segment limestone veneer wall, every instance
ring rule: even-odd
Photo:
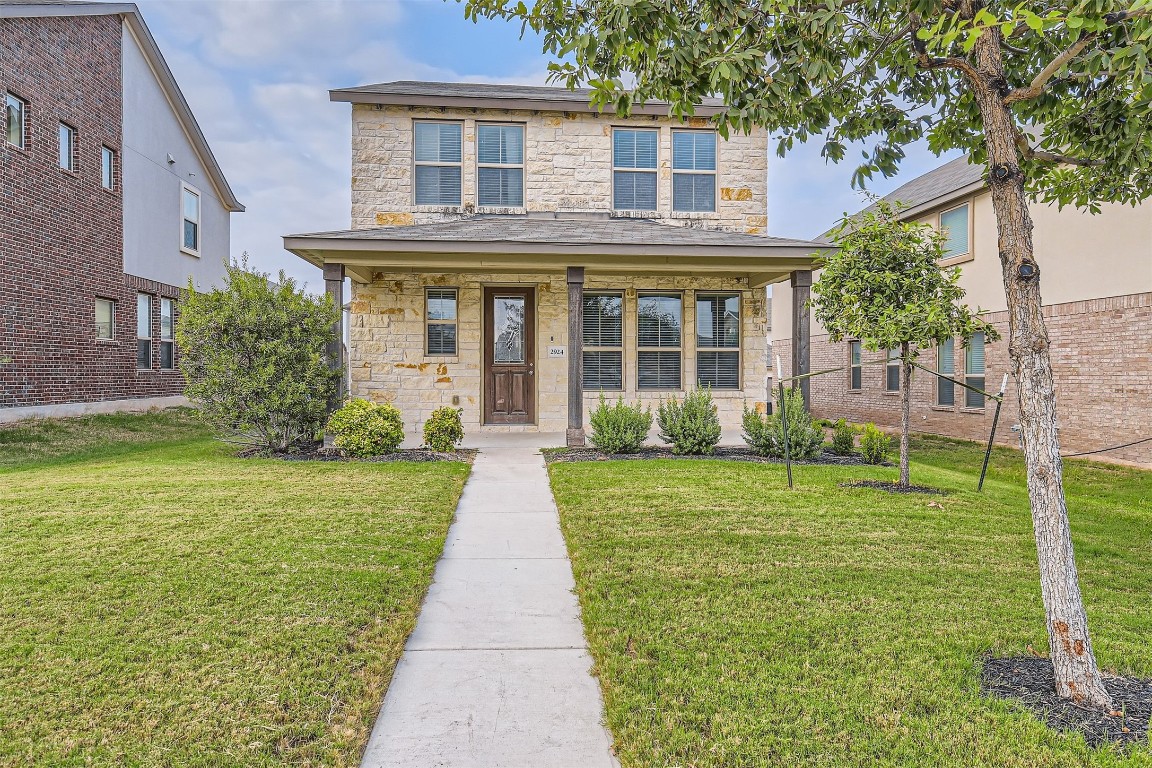
[[[482,288],[491,285],[533,285],[536,289],[536,346],[537,424],[533,426],[487,426],[492,431],[564,431],[567,421],[567,358],[548,358],[548,346],[567,346],[567,285],[561,274],[375,274],[372,284],[352,284],[349,357],[351,396],[395,404],[404,416],[406,429],[419,429],[434,408],[454,405],[452,397],[458,397],[466,428],[478,428],[482,419]],[[690,387],[695,381],[695,292],[740,291],[742,308],[742,389],[713,391],[723,426],[738,427],[745,402],[751,407],[766,400],[767,364],[766,303],[763,289],[748,289],[745,283],[732,279],[692,277],[600,277],[589,275],[585,291],[614,289],[624,291],[625,390],[606,394],[610,399],[622,394],[627,401],[640,400],[655,407],[661,400],[684,393],[636,389],[636,290],[675,290],[684,293],[683,357],[682,382]],[[425,356],[424,289],[427,285],[458,288],[458,356]],[[598,391],[585,394],[586,421],[598,399]]]

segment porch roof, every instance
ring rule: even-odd
[[[479,215],[449,222],[284,236],[284,248],[315,265],[343,264],[352,278],[367,283],[374,271],[407,272],[561,272],[568,266],[584,266],[589,274],[645,274],[726,276],[746,278],[751,288],[785,280],[793,270],[811,270],[818,258],[816,252],[830,247],[823,243],[665,224],[649,219],[570,214],[524,215]]]

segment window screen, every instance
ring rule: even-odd
[[[716,166],[716,134],[710,131],[673,131],[673,209],[677,211],[709,212],[715,210]]]
[[[965,350],[965,383],[969,386],[984,390],[986,382],[985,371],[985,337],[983,333],[977,333],[972,336]],[[985,398],[983,394],[965,389],[965,407],[972,408],[983,408],[985,404]]]
[[[637,306],[637,388],[658,389],[681,389],[682,298],[679,294],[647,294],[638,297]]]
[[[459,123],[416,122],[414,126],[415,193],[414,197],[416,205],[434,205],[457,206],[461,204],[462,129]]]
[[[944,343],[940,344],[937,350],[937,371],[945,376],[951,377],[955,374],[954,361],[954,339],[947,339]],[[937,376],[937,405],[950,406],[955,405],[955,385],[953,381]]]
[[[437,355],[453,356],[457,354],[457,309],[458,299],[457,290],[453,288],[428,288],[426,292],[426,354],[430,356]]]
[[[622,315],[622,294],[585,294],[583,298],[583,387],[587,390],[618,390],[623,388],[622,351],[623,338]]]
[[[657,206],[657,156],[658,132],[651,129],[618,129],[613,131],[613,207],[618,210],[655,210]]]
[[[482,206],[511,207],[522,207],[524,203],[524,127],[517,125],[502,125],[482,124],[477,126],[478,204]]]
[[[697,360],[697,385],[701,387],[707,386],[716,389],[738,389],[740,384],[740,297],[736,294],[708,295],[697,294],[696,306]]]
[[[945,247],[945,257],[949,258],[969,254],[969,208],[968,203],[940,214],[940,230],[946,236]]]

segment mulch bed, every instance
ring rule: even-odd
[[[1113,698],[1114,715],[1083,707],[1057,697],[1052,663],[1048,658],[1026,656],[1006,658],[985,658],[981,675],[981,692],[1018,703],[1051,728],[1061,731],[1077,731],[1083,734],[1088,744],[1095,747],[1110,743],[1124,745],[1132,743],[1148,743],[1149,720],[1152,715],[1152,680],[1109,676],[1103,678],[1104,685]]]
[[[772,464],[783,464],[784,460],[780,458],[772,458],[756,455],[747,447],[738,446],[730,447],[716,447],[714,455],[704,456],[690,456],[674,454],[669,447],[646,446],[636,453],[626,454],[608,454],[591,447],[585,448],[565,449],[544,452],[547,463],[622,460],[665,459],[703,459],[737,461]],[[853,466],[865,464],[859,455],[840,456],[829,452],[825,452],[816,458],[802,461],[793,460],[793,464],[819,464]]]
[[[400,449],[392,453],[368,458],[353,458],[345,456],[339,449],[318,444],[313,447],[282,452],[273,452],[261,449],[246,449],[237,455],[242,458],[269,458],[290,461],[364,462],[371,463],[402,462],[459,462],[472,463],[476,453],[476,449],[461,449],[451,452],[438,452],[425,449]]]
[[[891,493],[914,493],[925,494],[946,495],[946,491],[933,487],[912,485],[902,486],[898,482],[873,480],[860,480],[851,482],[839,483],[840,487],[853,488],[871,488],[885,491]]]

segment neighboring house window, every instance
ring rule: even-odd
[[[107,190],[114,190],[115,186],[115,151],[107,147],[101,147],[101,183],[103,188]]]
[[[697,369],[697,386],[718,389],[738,389],[740,384],[740,343],[741,333],[740,298],[738,294],[705,295],[697,294],[696,299]]]
[[[116,304],[113,300],[97,298],[95,301],[95,333],[97,339],[106,340],[113,340],[115,337],[115,308]]]
[[[523,207],[524,200],[524,125],[513,125],[478,124],[477,129],[477,201],[479,206],[502,207]]]
[[[457,290],[453,288],[427,288],[426,293],[426,355],[453,356],[457,354],[457,311],[458,297]]]
[[[160,369],[174,369],[174,301],[169,298],[160,298]]]
[[[657,210],[657,156],[658,132],[654,129],[614,129],[613,134],[613,208],[617,210]]]
[[[181,246],[182,250],[195,254],[199,253],[201,241],[201,204],[200,195],[195,189],[183,184],[182,193],[182,235]]]
[[[414,124],[415,205],[459,206],[461,202],[462,130],[461,123],[418,122]]]
[[[850,390],[858,390],[862,388],[862,342],[858,341],[849,341],[849,355],[850,363],[849,367],[850,375]]]
[[[76,168],[75,158],[76,140],[76,133],[75,129],[64,123],[60,123],[58,130],[58,157],[59,167],[64,170],[71,172],[75,172]]]
[[[6,95],[5,112],[7,135],[7,141],[11,144],[22,149],[26,148],[26,134],[25,117],[27,109],[27,103],[10,93]]]
[[[150,295],[140,293],[137,297],[137,368],[141,370],[148,370],[152,368],[152,340],[151,325],[152,299]]]
[[[619,390],[623,388],[623,341],[622,334],[623,300],[621,294],[586,294],[583,298],[583,389],[588,390]]]
[[[711,212],[716,210],[716,163],[717,145],[716,134],[711,131],[676,130],[672,132],[673,197],[673,211]]]
[[[969,240],[969,204],[965,204],[941,213],[939,218],[940,230],[945,236],[944,258],[953,258],[966,255],[970,253]]]
[[[900,372],[901,366],[899,349],[890,349],[885,352],[887,362],[885,369],[885,389],[889,392],[897,392],[900,388]]]
[[[965,351],[965,383],[969,386],[984,390],[986,381],[985,374],[985,334],[976,332],[970,339]],[[985,404],[985,398],[983,394],[965,389],[965,408],[983,408]]]
[[[677,390],[681,388],[682,297],[678,294],[648,294],[638,296],[637,327],[637,386],[641,389],[662,389]]]
[[[954,339],[949,338],[937,348],[937,372],[950,379],[936,377],[937,383],[937,405],[944,406],[953,406],[955,402],[955,384],[950,378],[955,374],[954,359]]]

